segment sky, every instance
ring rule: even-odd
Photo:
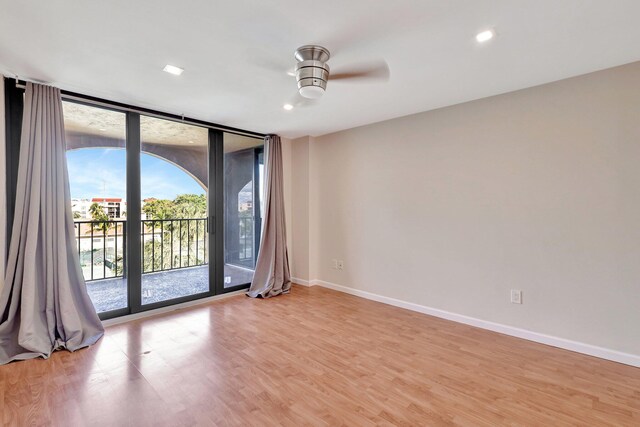
[[[124,149],[101,148],[88,148],[68,151],[67,156],[71,193],[71,198],[89,199],[95,197],[113,197],[126,198],[126,153]],[[205,190],[189,175],[169,162],[141,152],[141,193],[142,199],[153,197],[159,199],[173,199],[180,194],[204,194]]]

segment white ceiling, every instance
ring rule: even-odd
[[[91,0],[0,0],[0,73],[48,82],[64,89],[264,133],[275,132],[287,137],[318,135],[519,89],[640,60],[640,0],[393,0],[247,0],[243,1]],[[283,103],[296,103],[296,80],[285,73],[294,66],[293,51],[302,44],[319,43],[332,50],[331,68],[337,73],[351,64],[386,59],[391,72],[388,83],[350,84],[330,81],[325,95],[316,105],[283,110]],[[474,34],[492,26],[499,35],[485,46],[476,44]],[[177,65],[187,70],[179,78],[161,71],[165,64]]]

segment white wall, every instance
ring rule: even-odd
[[[320,280],[447,311],[640,356],[640,62],[629,65],[503,95],[318,137],[293,141],[292,213],[303,215],[308,208],[308,231],[303,218],[293,218],[293,271],[304,280]],[[524,290],[524,305],[509,303],[509,289]],[[331,259],[344,259],[344,271],[332,269]],[[304,194],[307,179],[309,194]]]
[[[5,110],[4,87],[4,78],[0,73],[0,291],[2,290],[4,283],[6,236],[6,198],[5,183],[6,178],[5,155]]]
[[[293,199],[291,191],[292,191],[292,141],[289,139],[281,138],[283,169],[283,194],[285,206],[285,226],[287,230],[292,230],[292,203]],[[288,232],[286,238],[288,248],[292,248],[292,233]]]
[[[291,263],[292,277],[298,282],[307,282],[309,277],[309,169],[309,136],[292,140],[292,176],[296,178],[292,181],[292,197],[295,202],[292,206],[291,216],[292,215],[291,230],[290,234],[294,236],[291,247]]]

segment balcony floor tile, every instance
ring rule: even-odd
[[[142,279],[143,304],[147,304],[174,299],[179,297],[207,292],[209,288],[208,279],[208,266],[200,266],[152,273],[144,273]],[[87,282],[87,289],[97,311],[103,312],[127,307],[127,291],[126,278],[114,278]],[[229,283],[225,283],[226,288],[250,282],[253,276],[253,270],[226,264],[224,273]]]

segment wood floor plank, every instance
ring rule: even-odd
[[[39,425],[70,426],[306,426],[417,426],[567,425],[640,426],[640,369],[611,362],[404,310],[325,289],[295,286],[291,294],[267,300],[255,300],[240,296],[110,327],[96,346],[75,353],[57,352],[48,360],[29,360],[0,367],[0,422],[6,426]]]

